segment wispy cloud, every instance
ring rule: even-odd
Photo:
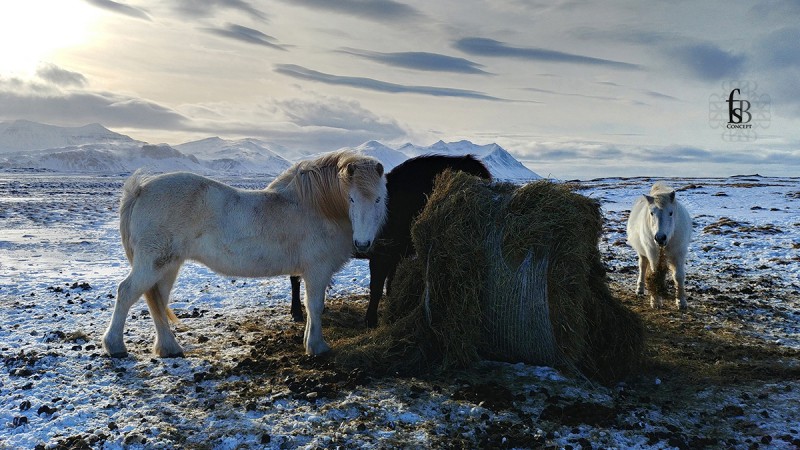
[[[728,51],[713,42],[695,39],[672,32],[641,30],[634,28],[623,28],[611,30],[601,30],[583,27],[573,32],[576,37],[587,40],[595,41],[602,40],[614,43],[623,43],[644,47],[662,57],[671,69],[678,69],[695,79],[706,81],[715,81],[734,78],[740,74],[746,65],[747,59],[745,55]]]
[[[405,131],[400,127],[396,121],[382,118],[362,107],[357,101],[332,98],[296,99],[298,98],[274,102],[279,110],[293,123],[301,127],[319,127],[334,128],[353,131],[365,131],[384,138],[394,138],[404,135]]]
[[[498,101],[510,101],[475,91],[441,87],[426,86],[404,85],[386,82],[369,78],[332,75],[291,64],[281,64],[275,66],[275,71],[284,75],[299,79],[314,81],[331,85],[337,85],[388,93],[410,93],[441,97],[454,97]]]
[[[776,30],[764,36],[756,43],[755,54],[755,58],[758,64],[764,68],[773,69],[800,68],[800,32],[800,27],[785,27]]]
[[[171,109],[148,100],[106,92],[98,92],[81,89],[75,90],[62,90],[64,79],[75,80],[86,79],[80,74],[66,71],[53,66],[40,71],[43,82],[0,77],[0,119],[12,120],[22,118],[52,123],[61,123],[66,119],[78,124],[98,122],[108,126],[141,127],[168,130],[186,126],[188,122],[185,117]]]
[[[220,10],[231,10],[244,13],[254,19],[261,21],[265,21],[269,18],[264,12],[252,5],[252,3],[242,0],[176,0],[172,7],[180,14],[192,18],[210,17],[216,14]]]
[[[116,13],[143,20],[151,21],[150,16],[144,11],[140,9],[121,3],[110,0],[85,0],[91,5]]]
[[[623,69],[640,69],[639,65],[592,57],[552,50],[533,47],[516,47],[493,39],[477,37],[468,37],[456,41],[454,45],[457,49],[471,55],[512,58],[526,60],[590,65],[611,67]]]
[[[235,24],[229,24],[222,28],[203,28],[204,31],[223,37],[236,40],[247,43],[273,48],[279,50],[285,51],[286,47],[277,43],[277,39],[260,31],[247,27]]]
[[[746,59],[744,55],[730,52],[723,50],[714,44],[701,42],[681,45],[668,49],[667,53],[671,56],[671,60],[675,62],[696,78],[707,81],[714,81],[735,78],[741,73]]]
[[[69,87],[84,87],[87,83],[85,76],[79,73],[63,69],[51,63],[44,63],[37,68],[36,75],[42,79],[58,86]]]
[[[310,9],[327,11],[354,16],[374,21],[385,23],[396,23],[399,21],[406,21],[421,18],[422,14],[415,8],[406,4],[392,0],[283,0],[288,4],[305,7]]]
[[[449,56],[441,54],[424,52],[405,52],[385,53],[348,48],[342,48],[340,52],[366,59],[390,66],[424,71],[445,72],[489,75],[489,73],[481,69],[482,65],[463,58]]]

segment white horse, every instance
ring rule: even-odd
[[[639,274],[637,284],[637,294],[641,296],[644,292],[646,274],[648,270],[663,278],[663,270],[659,271],[660,260],[666,263],[672,273],[676,289],[676,305],[681,309],[686,309],[687,303],[684,287],[685,277],[685,263],[692,232],[692,220],[687,210],[676,200],[675,191],[660,181],[651,188],[650,195],[643,195],[634,203],[627,225],[628,243],[637,251],[639,259]],[[660,294],[651,290],[651,306],[655,308],[663,306]]]
[[[324,353],[330,349],[322,337],[321,322],[325,292],[332,276],[350,257],[354,249],[363,252],[369,249],[386,216],[386,180],[382,166],[377,159],[348,152],[335,152],[314,160],[297,163],[279,176],[263,190],[240,190],[192,173],[174,173],[146,177],[137,172],[128,179],[124,185],[120,208],[120,227],[122,243],[132,268],[128,276],[120,283],[110,324],[102,339],[103,348],[111,357],[123,357],[128,354],[123,340],[123,329],[130,307],[144,294],[156,328],[156,336],[153,351],[160,357],[183,356],[183,351],[169,327],[169,320],[178,321],[168,305],[169,295],[181,266],[185,260],[196,260],[223,275],[245,277],[262,277],[278,275],[300,275],[305,281],[307,318],[304,336],[305,352],[312,355]]]

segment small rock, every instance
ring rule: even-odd
[[[17,416],[13,418],[12,423],[14,427],[17,427],[22,426],[28,424],[28,418],[24,416]]]

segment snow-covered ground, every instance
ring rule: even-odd
[[[196,264],[186,264],[173,292],[173,306],[183,322],[176,335],[188,353],[184,359],[155,359],[150,353],[154,331],[144,301],[134,306],[126,327],[129,358],[115,360],[102,356],[98,341],[109,319],[117,284],[128,271],[118,236],[117,202],[123,178],[34,173],[0,173],[0,426],[0,448],[202,448],[217,449],[346,447],[462,448],[704,448],[797,448],[800,438],[800,178],[735,177],[724,179],[667,179],[694,217],[695,234],[687,267],[690,310],[682,314],[672,306],[653,312],[634,296],[636,255],[624,242],[625,216],[635,198],[649,189],[653,179],[604,179],[579,183],[580,193],[601,200],[608,220],[601,247],[614,291],[645,320],[649,338],[647,367],[618,385],[607,387],[566,376],[551,368],[489,362],[467,371],[428,378],[374,378],[362,373],[340,373],[328,364],[302,355],[302,326],[289,321],[289,281],[284,277],[257,280],[223,278]],[[369,275],[364,260],[350,262],[333,280],[327,316],[363,315]],[[255,178],[226,180],[240,187],[261,188],[268,181]]]

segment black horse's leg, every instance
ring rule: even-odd
[[[392,291],[392,286],[396,271],[399,261],[395,260],[389,261],[388,268],[386,286],[386,296],[390,295]]]
[[[383,290],[389,270],[389,265],[384,261],[376,257],[370,259],[369,267],[370,269],[370,298],[365,319],[366,327],[373,328],[377,327],[378,321],[378,306],[383,293]]]
[[[303,311],[303,306],[300,299],[300,276],[291,276],[290,279],[292,292],[291,307],[291,314],[294,322],[304,322]]]

